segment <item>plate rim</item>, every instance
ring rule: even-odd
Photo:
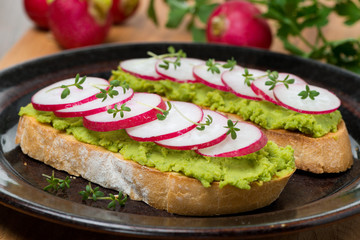
[[[250,228],[236,226],[218,229],[219,228],[195,228],[190,230],[187,228],[158,228],[154,233],[154,228],[144,227],[145,228],[137,227],[137,234],[133,230],[119,228],[119,225],[112,227],[103,227],[96,222],[87,221],[78,216],[60,212],[60,218],[57,211],[54,212],[45,206],[39,205],[25,201],[23,202],[5,191],[2,185],[0,185],[0,203],[15,210],[29,214],[36,217],[42,218],[62,224],[69,224],[72,226],[89,230],[103,231],[115,234],[132,234],[144,236],[167,236],[172,233],[181,234],[188,236],[200,235],[217,236],[220,234],[226,234],[230,236],[236,235],[261,234],[286,232],[326,224],[355,215],[360,213],[360,196],[357,202],[350,206],[328,214],[319,215],[308,219],[301,219],[273,224],[261,225]],[[176,42],[160,42],[156,43],[148,43],[106,44],[78,49],[68,50],[34,59],[23,62],[4,69],[0,71],[0,79],[5,75],[18,70],[20,68],[24,68],[54,59],[71,56],[88,52],[94,52],[105,49],[143,46],[167,46],[172,45],[177,46],[181,45],[194,46],[200,46],[222,48],[235,48],[234,46],[211,44],[200,44]],[[324,67],[333,71],[340,71],[341,74],[345,74],[357,78],[360,82],[360,77],[356,74],[338,67],[326,64],[310,59],[306,59],[296,56],[292,56],[280,53],[248,48],[235,47],[254,54],[259,53],[281,56],[287,59],[296,59],[299,61],[307,61],[320,67]],[[6,159],[1,149],[0,170],[9,170],[4,162]],[[21,179],[12,172],[12,178],[21,183]],[[355,187],[350,187],[349,191],[358,189]],[[0,182],[4,180],[0,172]]]

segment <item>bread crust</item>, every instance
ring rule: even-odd
[[[292,145],[294,149],[295,164],[298,169],[319,174],[324,173],[337,173],[345,171],[353,165],[353,157],[351,148],[351,144],[345,123],[342,119],[338,126],[338,131],[334,133],[331,132],[320,138],[312,138],[300,133],[287,131],[288,130],[269,130],[263,129],[269,140],[273,141],[280,146]]]
[[[19,121],[16,139],[16,143],[20,145],[23,152],[33,158],[60,170],[65,171],[74,176],[80,176],[104,187],[121,191],[134,200],[140,200],[158,209],[182,215],[210,216],[211,215],[230,214],[254,210],[268,205],[277,199],[287,183],[292,173],[282,178],[276,178],[268,182],[252,182],[250,190],[241,189],[228,185],[220,189],[218,182],[211,183],[211,187],[205,188],[198,180],[176,173],[159,171],[153,168],[143,166],[133,161],[124,160],[121,154],[111,152],[103,148],[78,141],[72,136],[57,130],[46,124],[39,123],[35,118],[28,116],[22,116]]]
[[[350,139],[344,120],[341,120],[338,126],[337,132],[331,132],[321,137],[317,138],[309,137],[302,133],[280,129],[273,129],[269,130],[261,127],[251,122],[248,122],[258,127],[262,130],[269,140],[275,142],[278,146],[285,147],[288,145],[292,146],[294,150],[295,164],[297,169],[319,174],[326,173],[337,173],[345,171],[353,166],[353,158]],[[225,115],[232,119],[243,120],[239,115],[225,113]]]

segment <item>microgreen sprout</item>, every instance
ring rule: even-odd
[[[213,118],[209,115],[206,116],[206,120],[205,123],[201,123],[195,122],[190,119],[186,116],[178,109],[174,106],[174,108],[180,115],[182,117],[186,120],[190,122],[195,125],[197,125],[196,129],[201,131],[205,129],[205,127],[210,125],[213,121]]]
[[[301,99],[306,99],[308,96],[311,100],[315,100],[315,96],[316,98],[320,93],[315,90],[310,90],[310,87],[307,85],[306,84],[305,90],[300,92],[300,93],[297,95],[301,97]]]
[[[283,83],[287,89],[289,86],[289,84],[292,84],[296,81],[293,79],[289,79],[289,75],[286,76],[285,79],[281,80],[281,78],[279,81],[279,75],[277,71],[272,71],[268,70],[267,73],[268,78],[269,80],[265,82],[266,87],[267,86],[270,86],[269,90],[273,90],[275,87],[277,83]]]
[[[244,69],[244,74],[241,75],[244,77],[245,77],[244,84],[245,84],[250,87],[251,85],[251,81],[254,81],[255,79],[253,76],[253,74],[250,74],[247,68]]]
[[[103,192],[99,190],[99,187],[92,188],[90,181],[88,185],[86,185],[85,190],[78,192],[82,196],[82,200],[91,200],[95,201],[100,200],[110,200],[110,202],[107,207],[110,208],[115,208],[116,206],[117,205],[124,206],[126,201],[127,201],[127,196],[122,194],[120,191],[118,195],[109,194],[109,196],[105,196]]]
[[[224,127],[229,129],[226,134],[228,135],[230,134],[232,139],[235,140],[237,137],[237,131],[240,131],[240,129],[235,127],[237,125],[238,121],[235,122],[235,123],[231,120],[229,119],[227,122],[227,126]]]
[[[158,120],[165,120],[169,113],[169,112],[172,108],[172,104],[168,101],[167,100],[168,109],[166,110],[161,109],[156,107],[155,109],[159,110],[160,111],[162,112],[160,113],[159,113],[156,115]]]
[[[213,59],[208,59],[206,62],[206,66],[208,67],[207,71],[209,71],[213,74],[215,73],[220,74],[220,70],[218,66],[221,64],[217,62]]]
[[[110,83],[110,87],[107,89],[100,89],[101,92],[97,94],[96,93],[96,98],[103,99],[102,101],[105,101],[109,95],[110,98],[112,98],[120,93],[116,90],[114,90],[114,87],[118,87],[119,86],[123,87],[124,94],[129,89],[129,85],[125,82],[121,82],[118,80],[112,80]]]
[[[227,62],[221,66],[224,68],[229,69],[229,71],[232,71],[237,64],[236,60],[232,57],[231,59],[227,60]]]
[[[208,67],[207,71],[209,71],[213,74],[215,73],[220,74],[221,72],[219,66],[226,69],[229,69],[229,71],[232,71],[236,65],[237,63],[235,59],[233,58],[229,60],[228,59],[226,63],[222,64],[221,64],[213,59],[208,59],[206,62],[206,66]]]
[[[59,189],[64,190],[66,189],[64,188],[70,188],[70,183],[71,181],[68,175],[65,179],[56,178],[54,175],[54,171],[52,171],[52,175],[51,176],[45,175],[47,174],[42,174],[42,176],[46,177],[46,181],[50,184],[43,188],[43,190],[48,191],[52,191],[57,192]]]
[[[65,99],[69,94],[70,96],[70,87],[74,86],[78,88],[79,89],[83,89],[82,83],[83,84],[85,82],[86,78],[86,76],[85,76],[80,79],[80,75],[78,73],[75,78],[75,82],[72,84],[67,85],[63,85],[56,87],[53,88],[48,90],[48,92],[59,88],[63,88],[64,89],[61,94],[61,99]]]
[[[131,110],[130,108],[126,106],[126,103],[125,103],[120,106],[120,109],[119,109],[117,104],[115,104],[113,108],[107,110],[107,111],[109,114],[113,114],[113,118],[115,118],[117,114],[118,113],[119,113],[121,118],[125,117],[124,116],[124,111],[130,112]]]
[[[175,69],[181,66],[181,58],[185,58],[186,57],[186,53],[182,50],[176,51],[174,47],[173,46],[169,46],[168,49],[168,53],[160,55],[156,55],[155,53],[149,52],[148,51],[148,55],[157,59],[163,59],[163,63],[158,66],[165,69],[169,69],[170,65],[173,64]],[[176,57],[175,61],[171,61],[165,58],[169,58],[171,57]]]
[[[197,127],[196,128],[196,129],[202,131],[204,130],[206,126],[210,126],[213,121],[213,119],[209,114],[208,116],[207,114],[205,123],[197,123],[195,124],[199,126]]]

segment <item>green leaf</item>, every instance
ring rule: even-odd
[[[158,26],[158,21],[156,13],[154,4],[155,0],[150,0],[149,7],[148,5],[147,13],[148,17],[152,20],[155,25]]]
[[[219,4],[216,3],[207,5],[205,4],[201,4],[197,3],[198,8],[197,6],[198,12],[197,10],[197,15],[199,18],[201,22],[206,24],[208,19],[210,15]]]
[[[166,27],[171,28],[176,28],[180,25],[183,20],[184,17],[190,10],[191,9],[187,3],[181,0],[168,0],[167,3],[169,4],[170,10],[168,15],[168,19],[166,25]]]
[[[345,1],[341,1],[336,4],[334,8],[338,15],[345,17],[346,21],[345,20],[345,24],[349,25],[353,25],[355,23],[360,20],[360,8],[353,2],[349,0]]]
[[[205,29],[199,28],[195,26],[194,25],[191,29],[192,38],[194,42],[198,42],[205,43],[207,41],[206,36],[206,31]]]
[[[65,99],[70,93],[70,89],[67,87],[62,91],[61,95],[61,99]]]

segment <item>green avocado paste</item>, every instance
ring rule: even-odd
[[[258,101],[243,99],[229,92],[217,90],[200,83],[179,83],[168,80],[153,81],[141,79],[124,72],[120,68],[112,73],[114,79],[127,82],[132,89],[137,92],[147,92],[156,93],[169,99],[174,100],[192,102],[200,106],[227,113],[232,113],[242,117],[245,120],[251,121],[266,129],[284,129],[292,131],[299,131],[311,137],[321,137],[330,132],[336,132],[339,124],[342,118],[340,111],[336,111],[328,114],[304,114],[289,110],[282,107],[266,101]]]
[[[250,189],[250,183],[256,181],[260,183],[272,180],[273,178],[285,176],[289,174],[295,170],[293,151],[292,147],[288,146],[284,148],[279,147],[274,143],[269,141],[264,148],[254,153],[245,156],[229,158],[209,157],[202,156],[193,151],[172,150],[159,146],[152,142],[139,142],[131,139],[124,130],[120,130],[108,132],[97,132],[86,129],[82,123],[82,118],[58,118],[51,112],[36,111],[30,104],[25,107],[20,108],[19,116],[26,115],[34,117],[40,122],[51,125],[56,129],[60,130],[72,135],[79,141],[103,147],[113,152],[119,152],[125,159],[134,161],[142,165],[155,168],[163,172],[177,172],[198,179],[205,187],[209,187],[213,181],[220,181],[220,187],[227,185],[231,185],[243,189]]]

